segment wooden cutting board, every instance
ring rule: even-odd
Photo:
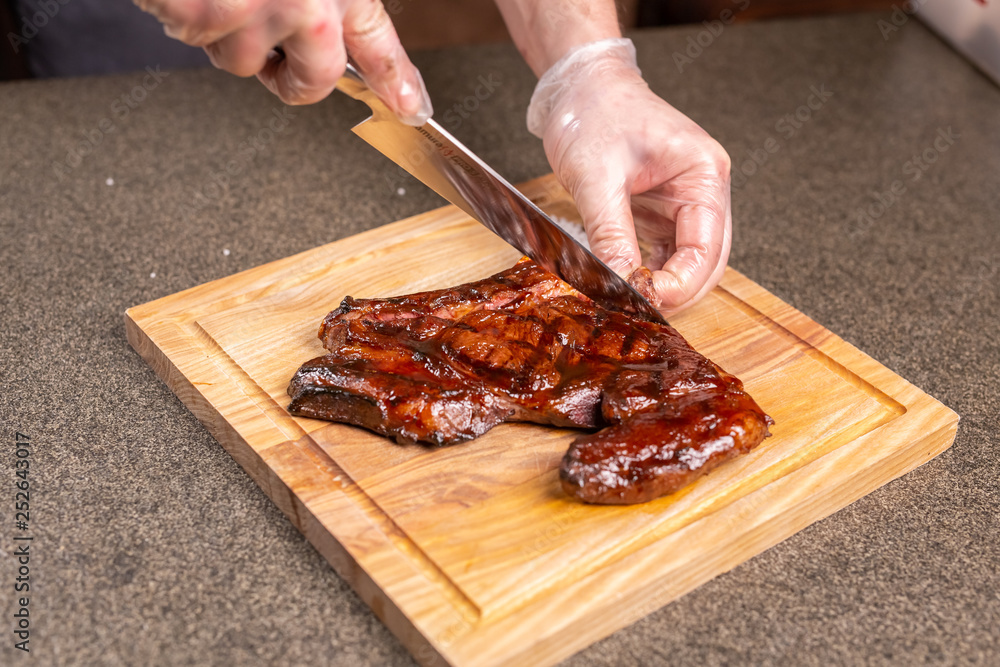
[[[399,445],[359,428],[289,416],[286,386],[299,365],[324,352],[316,335],[320,320],[346,296],[380,297],[453,286],[512,266],[519,254],[455,208],[445,207],[130,309],[125,318],[130,343],[423,665],[548,665],[629,624],[937,455],[953,443],[958,415],[732,269],[707,299],[670,321],[699,351],[742,379],[750,393],[776,421],[772,436],[748,456],[729,462],[674,496],[632,507],[587,506],[566,498],[558,486],[557,466],[575,432],[533,425],[502,425],[471,443],[440,449]],[[578,219],[569,197],[549,176],[523,185],[525,193],[553,215]]]

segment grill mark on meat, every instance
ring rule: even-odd
[[[744,390],[741,382],[692,349],[673,328],[604,309],[526,258],[508,270],[486,279],[449,289],[386,299],[346,299],[322,321],[319,336],[330,353],[305,363],[289,385],[291,414],[352,423],[405,443],[422,442],[440,446],[467,441],[508,420],[601,430],[574,439],[559,469],[562,488],[584,502],[614,504],[643,502],[674,492],[726,460],[749,451],[768,435],[772,421]]]

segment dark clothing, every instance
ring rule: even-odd
[[[188,46],[166,36],[160,23],[152,16],[142,11],[129,0],[6,0],[12,2],[15,26],[14,37],[6,35],[25,56],[28,69],[35,77],[62,77],[141,70],[148,66],[170,69],[207,65],[210,61],[201,49]]]

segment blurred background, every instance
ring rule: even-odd
[[[86,75],[139,70],[153,63],[168,69],[209,65],[202,50],[188,47],[166,37],[157,21],[134,6],[130,0],[0,0],[0,27],[5,38],[0,46],[0,80]],[[618,0],[620,18],[625,29],[703,22],[724,18],[739,22],[838,12],[893,8],[904,3],[898,0]],[[406,48],[415,50],[457,45],[509,41],[509,35],[492,0],[383,0]]]

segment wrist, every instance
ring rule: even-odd
[[[557,106],[582,82],[593,82],[608,75],[614,80],[627,80],[631,75],[641,80],[641,74],[636,62],[636,53],[632,41],[623,37],[598,40],[573,47],[541,76],[530,101],[527,113],[527,123],[529,131],[536,136],[542,137]]]
[[[531,55],[529,64],[540,77],[558,63],[569,55],[594,43],[616,40],[620,40],[622,36],[617,23],[613,23],[614,30],[607,30],[605,25],[594,25],[574,26],[553,34],[541,47],[539,51]]]
[[[536,76],[540,76],[572,49],[581,45],[608,38],[616,38],[621,36],[616,2],[609,0],[495,0],[497,5],[520,52]]]

